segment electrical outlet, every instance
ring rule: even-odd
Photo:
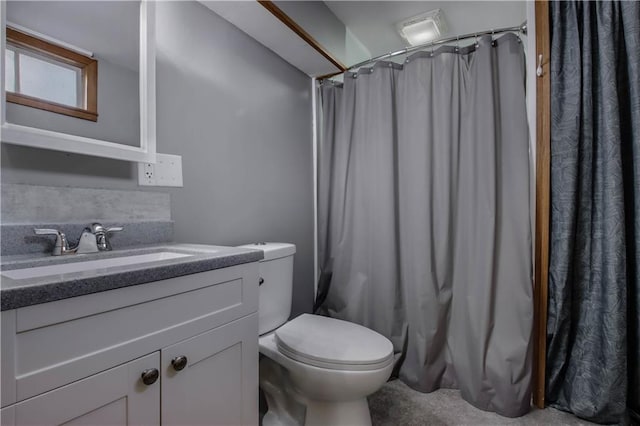
[[[155,168],[155,164],[151,163],[138,163],[138,178],[140,186],[155,186],[156,184]]]
[[[182,166],[182,156],[163,154],[156,154],[156,163],[139,163],[138,167],[139,175],[139,185],[144,186],[183,187]]]

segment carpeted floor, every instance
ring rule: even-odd
[[[490,426],[497,425],[562,425],[573,426],[594,424],[564,412],[550,408],[544,410],[534,409],[526,415],[519,418],[508,418],[478,409],[463,400],[457,390],[444,389],[426,394],[413,390],[397,379],[388,383],[379,391],[369,397],[369,403],[373,426],[401,426],[482,425]]]

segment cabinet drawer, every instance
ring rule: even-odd
[[[16,330],[14,343],[14,364],[16,400],[20,401],[152,352],[160,348],[257,311],[257,263],[233,267],[63,300],[16,310]]]

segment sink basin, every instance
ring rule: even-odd
[[[83,272],[100,269],[139,264],[182,258],[192,256],[191,254],[163,251],[160,252],[122,257],[117,257],[68,263],[2,271],[2,275],[9,278],[18,280],[64,274]]]

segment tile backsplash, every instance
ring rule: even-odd
[[[129,221],[160,221],[171,220],[170,194],[166,193],[85,188],[56,187],[14,184],[1,184],[2,201],[1,206],[1,224],[62,223],[69,223],[87,221],[102,221],[106,222],[110,220]]]
[[[0,237],[0,252],[2,256],[50,252],[55,242],[55,237],[34,235],[33,228],[55,228],[65,233],[70,243],[74,244],[84,228],[92,222],[99,222],[106,226],[124,226],[124,231],[110,235],[110,241],[114,249],[138,245],[168,242],[173,241],[173,222],[171,218],[170,197],[168,193],[80,188],[54,187],[14,184],[2,184],[1,188],[2,194]]]

